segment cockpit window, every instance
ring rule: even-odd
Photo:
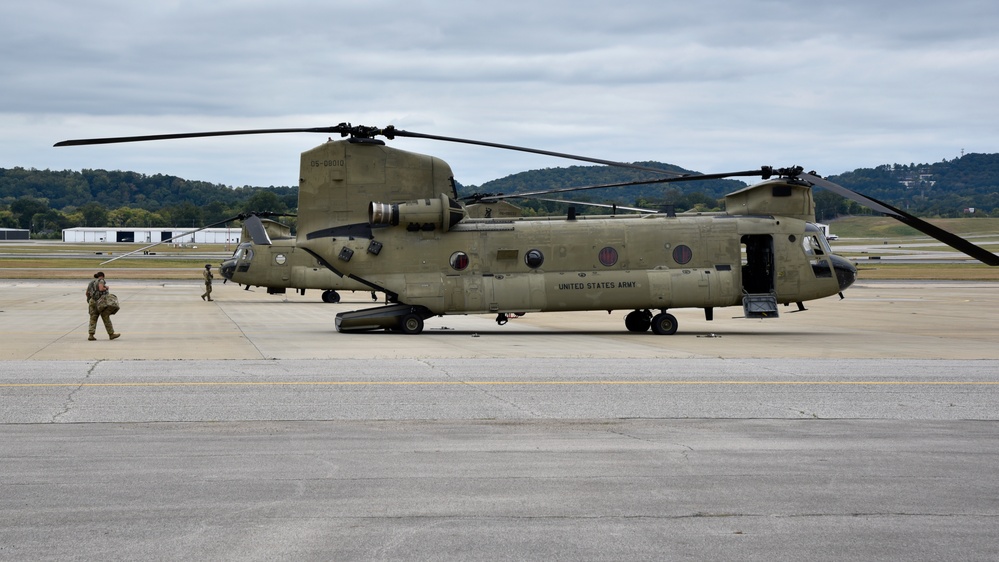
[[[241,244],[234,255],[235,258],[239,261],[243,261],[248,262],[252,260],[253,255],[252,244]]]
[[[802,240],[804,253],[809,260],[814,274],[816,278],[821,278],[832,277],[833,274],[830,263],[826,256],[831,253],[823,238],[816,234],[807,232]]]
[[[807,255],[828,255],[833,253],[830,246],[824,231],[818,226],[812,223],[806,223],[805,231],[802,241]]]
[[[821,256],[826,254],[826,248],[820,240],[819,236],[812,234],[806,234],[802,241],[806,255],[811,256],[817,255]]]

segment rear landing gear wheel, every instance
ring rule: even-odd
[[[652,317],[651,313],[647,310],[634,310],[626,315],[625,320],[625,325],[629,332],[647,332],[651,325]]]
[[[676,333],[678,325],[675,317],[668,313],[663,312],[654,316],[651,321],[651,327],[653,332],[658,335],[672,335]]]
[[[338,303],[340,300],[340,295],[335,291],[331,290],[327,290],[322,293],[321,298],[323,302],[330,303]]]
[[[422,332],[424,327],[424,321],[422,317],[414,313],[409,313],[400,320],[399,331],[406,334],[418,334]]]

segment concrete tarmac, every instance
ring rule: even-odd
[[[416,337],[382,332],[343,334],[335,331],[335,313],[373,306],[369,292],[345,293],[341,304],[322,304],[318,291],[269,296],[263,289],[247,290],[215,282],[214,303],[201,301],[202,284],[191,281],[126,281],[111,279],[107,282],[122,304],[122,311],[113,317],[114,328],[125,336],[111,343],[99,324],[98,342],[86,341],[88,316],[83,294],[86,280],[75,283],[63,281],[0,280],[0,360],[53,360],[246,359],[503,358],[512,357],[673,358],[682,357],[999,359],[999,282],[859,282],[847,291],[845,300],[833,297],[805,303],[807,310],[799,313],[795,306],[782,307],[779,319],[743,319],[741,308],[715,309],[715,320],[707,322],[699,309],[672,309],[680,328],[674,336],[628,333],[624,327],[625,311],[529,314],[499,327],[494,316],[449,316],[427,319],[424,333]]]
[[[424,334],[339,334],[333,327],[334,312],[372,306],[368,293],[345,294],[341,305],[321,304],[318,293],[282,296],[216,283],[214,303],[201,302],[198,282],[108,280],[124,305],[113,321],[123,338],[88,342],[82,282],[0,280],[0,559],[440,560],[629,559],[993,560],[999,558],[996,541],[999,500],[999,282],[859,282],[841,299],[824,299],[773,320],[745,320],[738,309],[717,310],[711,323],[698,311],[678,310],[679,332],[673,336],[627,333],[621,312],[530,314],[500,327],[489,315],[428,319]]]

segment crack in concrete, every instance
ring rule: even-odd
[[[99,365],[103,360],[98,360],[90,366],[81,382],[74,388],[69,391],[66,401],[64,402],[62,411],[58,412],[53,416],[49,423],[60,423],[60,418],[66,415],[72,410],[75,403],[75,396],[77,392],[81,390]]]
[[[531,416],[535,418],[542,418],[542,416],[536,412],[526,408],[510,400],[488,391],[485,387],[471,384],[466,380],[454,376],[444,368],[427,361],[421,361],[426,365],[441,372],[445,378],[455,381],[463,383],[463,386],[467,387],[498,402],[502,403],[520,412]]]

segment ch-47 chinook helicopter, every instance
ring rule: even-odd
[[[370,291],[368,287],[358,282],[337,275],[322,265],[310,254],[301,250],[296,251],[296,243],[289,226],[270,219],[275,216],[295,216],[286,214],[262,211],[242,213],[140,248],[105,261],[101,265],[134,255],[159,245],[190,236],[198,231],[237,221],[242,221],[240,241],[232,257],[222,262],[218,268],[225,279],[245,286],[247,290],[252,286],[266,288],[268,294],[284,294],[289,287],[304,295],[307,289],[322,289],[321,297],[324,302],[335,303],[341,301],[337,290]]]
[[[323,303],[338,303],[341,297],[338,291],[372,291],[368,287],[357,281],[340,276],[324,266],[313,255],[299,248],[289,226],[270,219],[252,215],[243,221],[241,241],[232,257],[223,262],[219,269],[222,276],[245,287],[265,287],[268,294],[284,294],[287,289],[293,289],[304,295],[307,289],[319,289]]]
[[[306,289],[320,289],[323,302],[338,303],[341,297],[338,291],[371,291],[373,300],[377,300],[375,292],[369,287],[348,277],[343,277],[323,265],[320,259],[309,252],[299,248],[289,226],[269,219],[250,216],[244,220],[240,243],[232,257],[220,264],[220,273],[227,279],[246,286],[266,287],[268,294],[283,294],[288,289],[294,289],[304,296]],[[465,209],[473,216],[511,217],[520,216],[520,208],[501,201],[469,204]],[[437,196],[432,183],[397,183],[398,190],[389,200],[394,203],[401,203],[418,198]],[[366,210],[367,201],[360,200],[353,215]],[[302,178],[309,177],[308,163],[303,163]],[[261,217],[270,214],[261,212]]]
[[[794,167],[718,174],[682,175],[654,168],[508,145],[343,123],[332,127],[209,132],[63,141],[60,146],[247,134],[306,132],[341,135],[346,140],[328,141],[302,154],[296,246],[337,275],[387,295],[387,305],[336,314],[336,329],[345,332],[383,329],[411,334],[422,332],[426,318],[451,314],[496,314],[501,325],[512,315],[547,311],[626,310],[625,327],[632,332],[676,333],[677,321],[668,309],[701,307],[710,321],[716,308],[742,305],[746,318],[778,317],[778,306],[841,294],[856,280],[857,270],[851,262],[833,253],[815,223],[812,187],[823,187],[921,231],[989,265],[999,265],[999,256],[889,205]],[[475,195],[472,206],[459,203],[450,166],[441,159],[388,147],[378,136],[432,139],[542,154],[601,164],[650,170],[668,177],[636,183],[664,183],[733,177],[760,177],[763,181],[725,196],[725,212],[692,214],[652,213],[605,216],[576,216],[572,208],[566,217],[526,218],[498,217],[468,210],[474,205],[497,204],[504,196]]]
[[[304,296],[308,289],[321,290],[321,301],[328,303],[339,303],[341,299],[340,291],[371,291],[372,300],[379,299],[373,290],[361,283],[334,273],[310,253],[298,248],[289,226],[266,218],[259,219],[263,229],[248,227],[254,224],[255,214],[244,221],[239,245],[231,257],[221,263],[219,270],[222,277],[246,287],[265,287],[268,294],[283,294],[290,288]],[[519,216],[521,210],[514,206],[491,204],[477,204],[466,206],[473,214],[477,211],[496,216]],[[260,231],[267,235],[261,237]]]

